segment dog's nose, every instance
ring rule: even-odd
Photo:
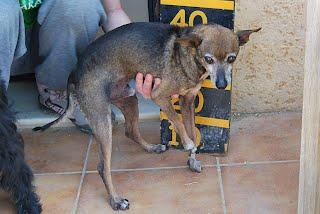
[[[227,86],[227,82],[225,78],[220,78],[222,79],[218,79],[216,82],[216,87],[219,89],[225,89]]]

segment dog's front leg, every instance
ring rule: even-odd
[[[198,91],[192,91],[185,95],[180,97],[180,102],[182,118],[184,125],[189,136],[193,141],[194,142],[196,142],[195,122],[194,113],[194,102],[197,92]],[[201,172],[201,162],[196,160],[195,154],[196,150],[197,149],[190,151],[190,154],[188,159],[188,163],[189,167],[192,171]]]
[[[188,159],[188,163],[192,171],[201,172],[201,163],[195,159],[195,153],[197,149],[194,143],[190,138],[187,133],[186,129],[183,123],[180,119],[178,115],[175,111],[171,103],[170,98],[171,97],[162,98],[164,97],[159,97],[154,99],[153,99],[155,103],[159,105],[163,112],[167,114],[168,118],[173,124],[182,141],[185,150],[190,152],[190,155]]]
[[[179,135],[182,141],[185,150],[190,152],[190,156],[188,160],[189,167],[191,165],[190,169],[193,171],[200,172],[201,170],[201,163],[195,159],[195,153],[197,149],[192,139],[190,139],[185,126],[179,116],[176,112],[171,102],[171,95],[170,90],[167,89],[171,87],[168,85],[169,81],[162,81],[165,83],[163,83],[156,89],[152,91],[151,98],[161,109],[166,115],[167,113],[168,118],[172,123],[175,129]],[[196,89],[192,91],[194,91],[196,95]]]
[[[181,109],[182,119],[185,126],[187,132],[190,138],[195,142],[196,142],[195,122],[194,113],[194,108],[195,110],[194,103],[195,97],[196,97],[194,93],[189,93],[185,95],[180,97],[179,103],[181,107]]]
[[[162,98],[153,99],[153,100],[161,109],[168,117],[169,121],[171,121],[180,137],[185,150],[188,151],[190,151],[196,149],[193,142],[188,135],[183,123],[182,122],[178,115],[175,111],[172,105],[169,97],[165,98],[164,98],[160,97]]]

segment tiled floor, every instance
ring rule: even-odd
[[[172,149],[163,154],[147,154],[138,145],[123,137],[123,127],[117,127],[114,131],[113,164],[113,180],[119,194],[129,199],[131,203],[129,213],[202,213],[206,214],[211,213],[259,214],[268,213],[291,214],[296,212],[297,206],[301,113],[283,113],[281,114],[268,114],[257,117],[251,116],[232,122],[231,137],[228,156],[219,158],[203,153],[198,156],[205,166],[202,173],[192,173],[186,167],[186,153]],[[79,213],[83,214],[108,213],[113,213],[107,202],[107,195],[101,180],[96,171],[97,157],[97,146],[91,137],[81,133],[73,128],[52,129],[45,133],[32,133],[28,131],[23,132],[26,143],[26,157],[35,172],[35,183],[43,205],[44,213]],[[154,143],[159,143],[159,122],[142,122],[141,126],[143,134],[148,141]],[[0,196],[0,213],[13,213],[14,209],[3,192]]]

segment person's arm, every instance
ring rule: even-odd
[[[109,31],[121,26],[127,24],[131,22],[129,17],[128,16],[124,11],[122,8],[120,1],[121,0],[102,0],[103,5],[105,10],[107,14],[108,22],[106,31]]]
[[[131,22],[130,19],[127,14],[123,10],[121,5],[120,0],[102,0],[103,5],[108,17],[108,22],[106,31],[109,31],[118,27],[122,25],[127,24]],[[143,74],[139,73],[136,76],[136,90],[143,95],[144,98],[149,99],[151,98],[151,95],[152,89],[156,88],[160,85],[161,81],[159,78],[155,78],[153,86],[152,85],[153,81],[153,77],[149,74],[150,75],[146,75],[145,80],[143,80]],[[173,97],[178,97],[178,95],[174,95]]]

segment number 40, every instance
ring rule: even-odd
[[[189,18],[189,22],[187,25],[186,20],[186,11],[183,9],[181,9],[176,15],[170,23],[170,24],[175,25],[177,25],[181,27],[194,26],[194,21],[197,16],[201,17],[202,21],[202,24],[207,24],[208,22],[206,14],[203,12],[198,10],[191,13],[190,17]]]

